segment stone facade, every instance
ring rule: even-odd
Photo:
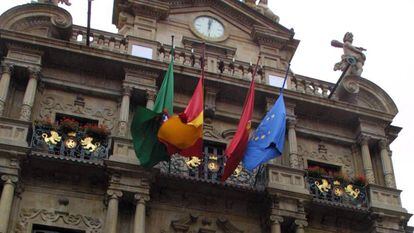
[[[1,180],[0,217],[0,233],[63,232],[107,233],[231,232],[314,233],[343,232],[413,232],[407,223],[411,216],[401,205],[400,192],[396,187],[389,145],[402,129],[391,124],[398,111],[392,99],[380,88],[365,78],[351,76],[358,88],[356,92],[347,92],[344,84],[352,78],[345,71],[338,85],[289,72],[285,98],[287,110],[286,146],[283,155],[251,174],[241,168],[225,183],[217,181],[221,171],[213,172],[208,166],[209,162],[223,167],[223,149],[235,133],[249,83],[252,78],[257,82],[253,126],[257,126],[261,118],[274,102],[286,69],[299,44],[293,32],[278,23],[279,17],[270,11],[265,0],[256,5],[255,1],[171,0],[166,1],[114,0],[113,22],[120,31],[116,34],[91,29],[90,46],[86,46],[86,28],[72,24],[72,16],[52,1],[43,1],[14,7],[0,16],[1,77],[0,82],[0,174]],[[204,137],[206,154],[203,161],[190,161],[175,155],[169,164],[162,163],[150,170],[140,166],[133,149],[129,128],[135,107],[139,105],[151,108],[170,59],[171,35],[175,35],[175,111],[179,112],[186,106],[200,74],[201,49],[205,41],[206,52],[205,113]],[[78,126],[68,131],[59,131],[53,123],[67,118],[76,119],[79,123],[105,125],[111,134],[98,141]],[[200,17],[215,20],[224,28],[219,37],[214,37],[199,30],[193,21]],[[352,183],[351,179],[362,175],[366,177],[368,185]],[[253,64],[259,55],[262,59],[257,74],[253,78]],[[317,166],[328,172],[318,176],[308,170]],[[340,173],[347,177],[339,180],[333,176]]]

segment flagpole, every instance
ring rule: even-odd
[[[283,95],[285,84],[286,86],[286,83],[290,69],[291,64],[289,61],[288,66],[286,70],[284,79],[283,84],[280,90],[280,96]],[[265,165],[263,164],[262,163],[259,167],[259,168],[255,176],[254,187],[256,186],[258,177],[264,168]]]
[[[88,4],[87,21],[87,27],[86,44],[89,48],[90,44],[91,24],[91,8],[92,0],[88,0]]]
[[[285,86],[288,76],[291,64],[289,61],[288,65],[285,75],[284,81],[280,91],[280,95],[282,95],[284,90]]]

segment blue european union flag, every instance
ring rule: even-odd
[[[266,162],[278,156],[282,155],[284,145],[285,141],[286,119],[286,110],[284,102],[283,92],[278,98],[276,102],[270,111],[266,115],[251,138],[249,140],[246,151],[244,156],[243,163],[245,169],[252,171],[261,164]]]

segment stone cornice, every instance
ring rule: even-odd
[[[47,38],[35,37],[37,40],[33,40],[34,35],[27,35],[20,33],[2,30],[0,30],[0,39],[8,40],[12,40],[31,45],[34,47],[44,47],[53,48],[62,51],[71,52],[99,59],[107,59],[125,66],[125,65],[140,66],[144,68],[159,69],[163,72],[167,71],[168,64],[166,63],[154,60],[150,60],[132,56],[85,46],[81,46],[63,41]],[[305,94],[291,90],[285,90],[284,94],[287,101],[295,102],[300,101],[315,105],[326,107],[330,109],[330,111],[334,110],[353,113],[359,116],[365,116],[389,122],[391,122],[394,116],[386,113],[352,104]],[[247,90],[249,82],[245,80],[241,80],[219,74],[208,72],[206,72],[206,80],[212,82],[216,82],[220,85],[229,85]],[[263,84],[256,84],[256,93],[267,96],[272,95],[278,91],[278,88]],[[176,68],[176,72],[185,75],[197,77],[199,76],[199,69],[188,67],[183,67],[179,69]]]

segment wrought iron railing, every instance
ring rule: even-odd
[[[62,158],[81,161],[86,161],[96,163],[102,163],[102,160],[108,158],[108,151],[110,147],[110,140],[106,137],[102,137],[100,138],[80,130],[70,131],[59,130],[49,126],[35,125],[33,128],[31,147],[34,152],[46,154]]]
[[[195,157],[189,158],[183,157],[179,155],[174,155],[169,162],[163,162],[158,165],[162,173],[175,175],[208,182],[213,183],[221,183],[221,178],[224,170],[226,159],[224,155],[220,154],[204,153],[202,158]],[[253,172],[249,172],[239,165],[232,175],[224,182],[227,184],[252,188],[256,188],[260,189],[262,186],[262,180],[260,174],[266,169],[258,169]]]
[[[367,191],[365,185],[357,185],[354,183],[340,179],[334,179],[333,177],[325,176],[315,177],[307,176],[307,185],[311,194],[315,199],[320,200],[331,202],[339,204],[350,205],[356,207],[367,207],[368,203]]]

